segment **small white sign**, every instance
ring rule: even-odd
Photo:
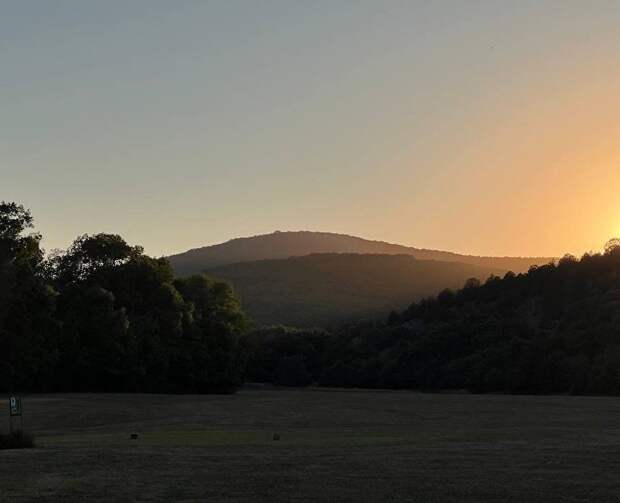
[[[13,396],[9,400],[10,416],[21,416],[22,414],[22,408],[21,399],[22,398]]]

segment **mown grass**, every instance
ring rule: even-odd
[[[614,398],[439,395],[399,392],[288,389],[244,391],[232,396],[99,395],[55,395],[26,397],[26,425],[37,434],[37,449],[0,451],[0,501],[195,501],[252,502],[496,502],[620,501],[620,400]],[[138,433],[138,440],[131,440],[130,433]]]

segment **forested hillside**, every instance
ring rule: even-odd
[[[176,274],[180,276],[197,273],[222,265],[271,259],[282,259],[320,253],[338,253],[410,255],[421,260],[436,260],[446,262],[458,262],[502,271],[525,272],[533,265],[542,265],[551,262],[553,257],[484,257],[465,255],[442,251],[415,248],[378,241],[369,240],[343,234],[320,232],[296,231],[294,232],[281,232],[231,240],[221,244],[199,248],[169,257]]]
[[[436,390],[441,389],[466,389],[477,392],[609,394],[620,394],[620,241],[609,242],[605,254],[586,255],[580,260],[567,256],[558,263],[533,268],[526,274],[506,274],[503,278],[492,277],[483,284],[471,281],[459,291],[445,290],[436,297],[423,300],[400,312],[393,312],[386,321],[355,324],[343,329],[325,342],[325,337],[300,337],[299,332],[282,329],[257,332],[254,344],[258,349],[249,370],[257,375],[270,376],[279,383],[318,382],[322,385]]]
[[[459,288],[470,278],[484,279],[501,271],[478,266],[460,263],[418,260],[408,255],[362,254],[316,254],[279,260],[267,260],[234,264],[207,270],[210,276],[229,281],[242,301],[244,311],[259,325],[281,324],[303,327],[334,327],[343,322],[376,317],[383,317],[393,309],[403,309],[413,301],[426,296],[435,295],[444,288]]]

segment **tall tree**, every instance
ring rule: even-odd
[[[43,252],[40,247],[41,235],[29,231],[33,226],[33,220],[29,211],[17,203],[0,202],[0,388],[5,390],[21,388],[44,387],[52,374],[57,354],[56,347],[56,333],[57,327],[53,320],[54,292],[44,283]]]

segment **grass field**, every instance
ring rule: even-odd
[[[37,449],[0,451],[0,501],[88,501],[365,502],[582,502],[620,502],[620,399],[591,397],[540,397],[325,390],[264,390],[243,390],[235,395],[212,396],[80,394],[27,396],[24,400],[24,426],[36,435]],[[7,431],[8,418],[4,417],[0,429]],[[139,433],[139,440],[129,440],[132,432]],[[6,403],[0,403],[0,411],[6,411]],[[274,442],[274,432],[282,437]]]

